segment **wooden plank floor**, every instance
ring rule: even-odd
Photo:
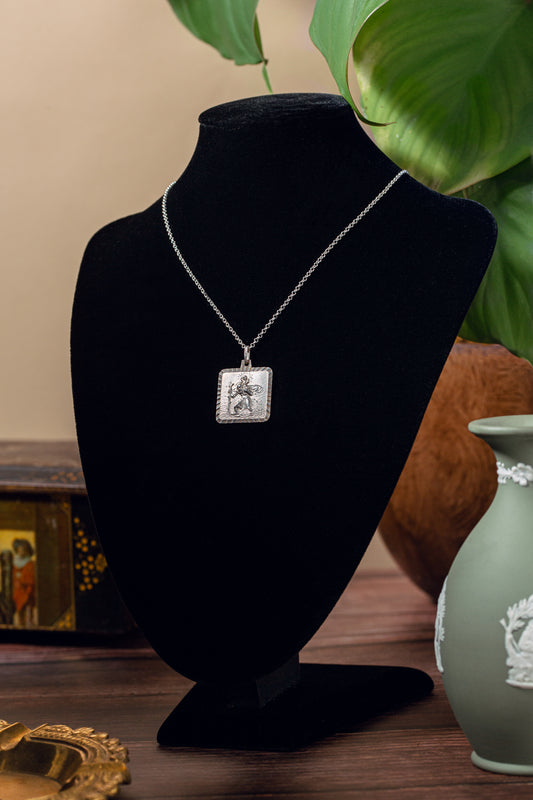
[[[12,722],[21,721],[32,728],[44,722],[65,724],[73,728],[86,725],[119,738],[129,748],[133,783],[121,789],[120,798],[131,800],[261,798],[300,800],[441,800],[533,798],[533,779],[494,775],[474,768],[470,761],[470,746],[457,726],[447,702],[433,659],[434,605],[398,572],[356,575],[332,614],[303,652],[302,662],[402,665],[421,668],[433,676],[436,686],[433,696],[367,722],[352,733],[338,735],[294,753],[269,753],[159,748],[154,740],[159,725],[192,684],[164,665],[140,636],[103,645],[35,645],[3,641],[0,645],[0,717]]]

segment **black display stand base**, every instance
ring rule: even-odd
[[[262,706],[248,704],[236,699],[233,690],[196,684],[160,727],[157,738],[160,745],[276,751],[295,750],[336,733],[353,731],[370,718],[426,696],[434,689],[430,676],[419,670],[402,667],[302,664],[299,682]]]

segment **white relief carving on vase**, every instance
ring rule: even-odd
[[[437,667],[440,673],[444,672],[441,653],[441,645],[445,637],[444,619],[446,607],[446,597],[447,577],[445,580],[438,600],[435,624],[435,634],[434,643],[435,655]]]
[[[498,484],[505,484],[510,480],[523,487],[527,487],[533,484],[533,467],[530,466],[521,462],[511,467],[506,467],[503,462],[497,461],[497,466]]]
[[[512,686],[527,689],[533,689],[533,594],[528,598],[524,598],[507,609],[507,619],[499,620],[505,631],[505,645],[507,653],[506,663],[509,668],[506,682]]]

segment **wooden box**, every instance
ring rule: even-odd
[[[67,631],[80,633],[115,634],[131,630],[134,625],[118,594],[100,546],[90,511],[76,443],[70,442],[0,442],[0,630]]]

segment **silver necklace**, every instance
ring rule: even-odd
[[[167,209],[167,197],[176,180],[169,185],[162,198],[162,213],[164,225],[173,248],[184,269],[207,302],[243,350],[243,356],[240,367],[220,370],[218,381],[216,412],[216,421],[222,423],[249,422],[263,422],[269,419],[271,406],[272,372],[271,367],[252,367],[250,355],[251,351],[283,312],[320,264],[333,249],[387,193],[403,174],[407,174],[407,170],[400,170],[370,202],[333,240],[318,257],[251,342],[247,345],[237,333],[198,280],[185,260],[176,242],[171,229]]]

